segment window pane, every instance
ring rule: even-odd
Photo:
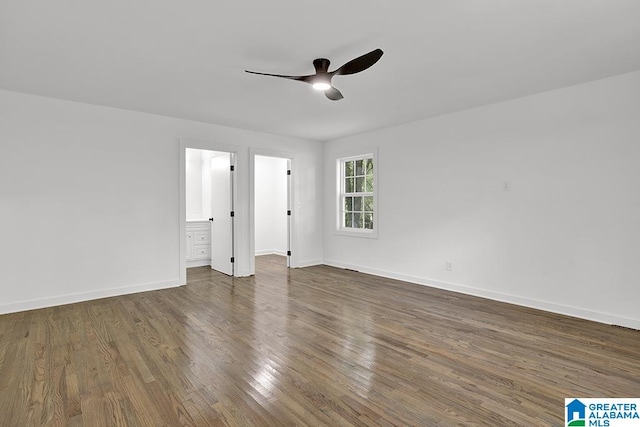
[[[345,215],[345,227],[353,227],[352,217],[352,213],[350,212],[346,212]]]
[[[368,175],[366,178],[366,187],[365,191],[368,192],[373,192],[373,177],[372,175]]]
[[[356,183],[355,192],[364,192],[364,188],[365,178],[363,177],[356,177],[355,180]]]
[[[365,213],[364,216],[364,228],[369,229],[373,229],[373,214],[371,213]]]
[[[357,160],[355,161],[356,169],[356,176],[363,175],[365,175],[364,168],[364,160]]]
[[[353,176],[354,174],[354,162],[352,161],[348,161],[346,162],[345,163],[345,176]]]
[[[373,159],[369,158],[370,159],[366,159],[366,174],[368,175],[372,175],[373,173]]]
[[[353,209],[353,198],[351,197],[345,197],[345,211],[352,211]]]
[[[369,196],[365,196],[367,197],[364,197],[364,211],[372,212],[373,210],[373,197]]]
[[[353,211],[362,211],[362,201],[363,197],[354,197],[353,200]]]
[[[363,228],[363,215],[362,213],[354,212],[353,215],[353,227],[356,228]]]
[[[345,191],[346,193],[350,193],[354,192],[354,178],[345,178]]]

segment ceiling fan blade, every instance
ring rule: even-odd
[[[380,59],[384,52],[380,49],[376,49],[370,52],[352,60],[346,63],[331,73],[337,75],[345,75],[358,73],[365,70],[373,65]]]
[[[315,77],[311,75],[301,76],[293,76],[274,74],[258,72],[253,71],[245,70],[246,73],[269,76],[284,78],[294,80],[301,81],[309,83],[312,83],[312,78]]]
[[[331,88],[325,91],[324,92],[326,97],[331,100],[336,101],[343,99],[343,96],[339,90],[334,87],[331,87]]]

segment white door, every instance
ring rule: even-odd
[[[232,189],[233,183],[232,159],[230,153],[216,152],[211,161],[211,210],[212,214],[211,229],[211,268],[228,275],[234,275],[233,262],[233,219],[232,215],[233,209],[233,193]]]

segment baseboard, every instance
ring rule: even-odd
[[[294,268],[301,268],[314,266],[326,264],[323,260],[319,259],[315,260],[310,260],[302,261],[297,263]]]
[[[0,304],[0,314],[5,314],[29,310],[51,307],[117,296],[136,293],[177,287],[183,285],[178,279],[169,281],[150,283],[95,291],[78,293],[17,302],[8,304]]]
[[[268,255],[274,255],[287,256],[285,251],[273,249],[269,250],[260,250],[255,252],[255,256]]]
[[[331,260],[323,260],[325,265],[346,269],[355,270],[364,273],[431,287],[489,299],[555,313],[603,323],[627,327],[640,330],[640,319],[634,319],[560,304],[521,297],[513,295],[479,289],[471,286],[408,275],[382,270],[364,267]]]
[[[187,261],[186,263],[186,267],[189,268],[193,267],[210,266],[211,264],[211,259],[205,259],[201,260],[197,260]]]

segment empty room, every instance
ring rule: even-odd
[[[181,2],[1,1],[0,10],[0,426],[640,426],[640,4],[635,0],[580,0],[352,2]]]

